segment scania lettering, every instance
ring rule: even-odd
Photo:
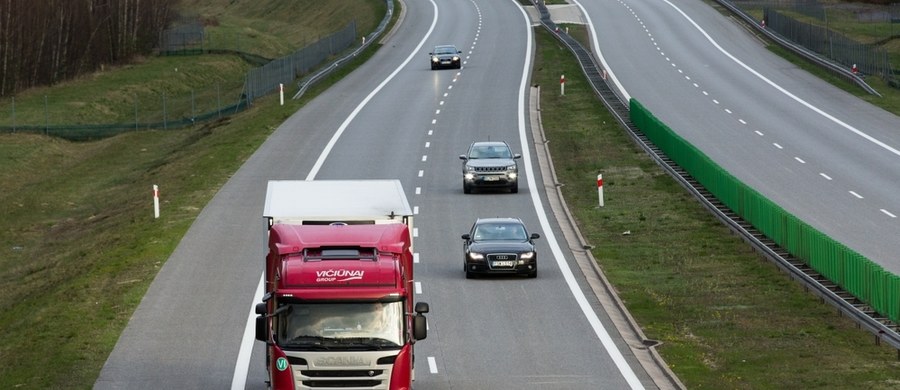
[[[413,283],[412,213],[399,181],[393,180],[269,181],[264,213],[267,248],[264,299],[256,307],[256,338],[266,343],[266,363],[269,387],[273,389],[411,389],[414,378],[414,343],[426,338],[428,303],[414,302]]]

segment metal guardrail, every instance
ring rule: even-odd
[[[592,55],[576,40],[560,30],[550,18],[549,12],[542,2],[535,0],[535,5],[540,13],[542,25],[570,49],[577,58],[589,81],[598,97],[621,125],[627,130],[630,137],[661,167],[687,190],[719,220],[792,278],[801,282],[807,290],[838,309],[840,314],[845,315],[876,336],[875,340],[876,344],[883,340],[897,350],[900,360],[900,326],[876,312],[863,302],[824,277],[766,237],[720,202],[684,170],[663,154],[661,150],[651,143],[630,120],[628,107],[619,95],[606,83]]]
[[[854,73],[843,65],[833,62],[806,48],[797,44],[762,26],[748,14],[735,6],[726,0],[715,0],[717,3],[726,8],[760,33],[792,52],[821,67],[856,84],[869,93],[876,96],[881,97],[882,95],[864,81],[859,75]]]
[[[299,90],[291,99],[298,99],[305,93],[307,89],[355,57],[375,41],[385,30],[393,15],[394,9],[394,5],[392,0],[385,0],[387,5],[387,12],[377,28],[365,38],[363,44],[352,52],[334,61],[319,71],[305,78],[298,83]]]

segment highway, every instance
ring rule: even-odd
[[[555,221],[549,213],[528,122],[528,77],[533,49],[530,21],[516,1],[431,0],[406,2],[406,14],[394,35],[369,61],[286,120],[207,205],[155,279],[102,370],[94,388],[265,388],[263,344],[252,339],[251,309],[258,300],[265,232],[261,215],[266,181],[274,179],[400,179],[416,212],[417,300],[430,303],[429,337],[416,345],[416,389],[539,389],[656,388],[585,283]],[[522,218],[533,232],[538,232],[539,274],[537,279],[492,277],[466,281],[462,268],[462,235],[478,216],[512,216]],[[524,180],[518,194],[486,193],[463,195],[459,157],[471,141],[488,139],[505,140],[523,156]],[[430,70],[427,54],[433,45],[451,43],[462,48],[464,61],[462,70]]]
[[[900,119],[820,80],[768,51],[762,42],[751,35],[736,19],[725,17],[703,1],[615,1],[575,0],[593,29],[593,52],[604,62],[626,95],[636,98],[665,123],[731,173],[802,220],[896,274],[900,274],[900,240],[900,196]]]

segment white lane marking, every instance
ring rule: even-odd
[[[420,295],[422,294],[422,289],[421,282],[416,282],[414,283],[415,289],[415,294]]]
[[[424,171],[423,170],[419,170],[418,175],[418,177],[423,177],[424,173]]]
[[[764,133],[760,132],[762,131],[757,130],[753,131],[760,136],[764,136]]]
[[[440,109],[437,109],[435,113],[435,115],[439,115],[441,111]]]
[[[819,173],[819,175],[827,180],[832,181],[833,179],[831,177],[824,173]]]
[[[776,143],[773,143],[774,146],[779,149],[783,149],[783,148],[780,144]]]
[[[430,148],[430,142],[428,141],[426,142],[425,143],[425,148]]]
[[[418,228],[413,228],[413,237],[418,237],[419,235],[419,233]]]
[[[256,303],[261,302],[263,294],[264,278],[265,273],[261,274],[259,282],[252,301],[240,346],[233,376],[231,387],[232,390],[244,389],[249,370],[249,360],[252,353],[252,348],[256,337],[247,337],[255,335],[255,317],[256,319],[255,307]]]
[[[540,224],[554,257],[567,284],[577,303],[600,341],[614,363],[632,389],[643,389],[643,386],[617,347],[583,293],[565,259],[564,255],[556,239],[539,195],[528,147],[522,147],[523,160],[528,162],[525,167],[529,191]],[[526,103],[525,99],[531,67],[531,59],[533,36],[530,19],[523,6],[519,8],[523,18],[527,37],[527,44],[518,95],[518,125],[520,144],[524,146],[529,145],[526,130],[526,123],[528,116],[525,111]],[[515,0],[509,0],[517,5],[520,4]],[[582,9],[583,15],[588,14]]]
[[[418,264],[420,261],[420,257],[418,252],[414,252],[416,253],[413,253],[413,259],[414,263]]]
[[[427,161],[427,155],[423,155],[421,161],[423,162]]]
[[[873,143],[894,154],[900,157],[900,150],[894,148],[877,139],[846,123],[797,96],[769,79],[741,61],[723,48],[703,29],[699,25],[677,6],[668,0],[663,0],[683,16],[687,20],[720,52],[758,78],[771,86],[786,96],[806,107],[812,111],[840,126],[852,132]],[[597,36],[594,32],[593,36]]]
[[[795,156],[794,159],[800,163],[803,164],[807,163],[806,162],[800,158]]]
[[[429,129],[427,133],[428,137],[429,136],[433,135],[433,129]]]
[[[374,96],[379,92],[415,57],[419,55],[421,49],[432,33],[438,20],[438,7],[434,0],[428,0],[432,5],[434,12],[433,20],[427,32],[405,60],[366,97],[348,116],[340,126],[323,150],[316,162],[308,174],[306,180],[313,180],[324,163],[337,141],[352,121]],[[251,347],[255,339],[255,303],[261,300],[261,293],[251,304],[250,311],[253,315],[249,316],[245,328],[235,365],[232,382],[231,390],[244,390],[252,352],[252,348],[246,348],[242,347],[249,343]],[[257,291],[261,291],[265,278],[261,278]]]
[[[714,99],[713,98],[712,102],[717,105],[719,105],[720,104],[718,100]]]
[[[437,119],[436,121],[436,119],[432,119],[431,123],[432,125],[436,124]]]
[[[744,125],[748,124],[747,123],[745,120],[741,119],[737,120],[740,121],[738,122]]]
[[[419,206],[414,206],[413,210],[413,214],[416,215],[420,214],[419,213]]]
[[[427,359],[429,367],[429,370],[431,374],[437,374],[438,372],[435,358],[430,356]]]
[[[445,102],[444,101],[440,101],[439,104],[441,106],[443,106]]]
[[[732,114],[732,111],[729,109],[725,109],[724,111],[729,114]]]
[[[880,209],[881,212],[887,215],[892,218],[897,218],[897,216],[888,211],[884,209]]]
[[[849,193],[859,199],[864,199],[864,197],[854,191],[850,190],[852,191],[848,191]]]
[[[417,195],[421,194],[421,187],[416,187],[415,192],[416,196]]]

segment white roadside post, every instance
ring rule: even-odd
[[[598,174],[597,179],[597,183],[599,202],[599,207],[603,207],[604,206],[604,202],[602,180],[602,174]]]
[[[154,213],[154,218],[158,220],[160,212],[159,207],[159,194],[158,185],[153,185],[153,191]]]
[[[561,96],[564,96],[565,94],[565,76],[563,75],[561,75],[560,80],[560,86]]]
[[[279,86],[280,101],[280,105],[284,106],[284,90],[283,83],[280,83]]]

